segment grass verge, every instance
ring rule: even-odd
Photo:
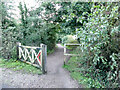
[[[0,67],[2,68],[6,68],[10,69],[14,71],[21,71],[23,73],[27,73],[36,74],[40,74],[38,75],[42,74],[41,70],[40,69],[33,66],[20,61],[11,59],[9,60],[7,60],[0,58]]]
[[[100,88],[101,86],[101,84],[97,81],[92,78],[89,74],[82,74],[81,72],[81,68],[79,68],[79,62],[81,62],[77,60],[75,56],[73,56],[73,58],[72,56],[66,65],[64,65],[64,68],[68,70],[69,71],[72,78],[78,81],[79,84],[82,84],[83,87],[88,88]]]
[[[50,50],[48,50],[47,53],[48,55],[53,53],[54,51],[54,49]]]

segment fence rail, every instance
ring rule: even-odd
[[[73,54],[67,53],[67,49],[66,46],[81,46],[81,44],[64,44],[64,65],[66,62],[66,56],[80,56],[80,54]]]
[[[43,74],[46,73],[47,69],[46,66],[47,52],[47,46],[43,44],[40,45],[40,47],[36,47],[28,46],[21,45],[21,43],[17,43],[17,60],[19,60],[32,65],[41,69]]]

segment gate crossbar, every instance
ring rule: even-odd
[[[17,43],[17,60],[19,60],[32,65],[41,69],[44,74],[46,71],[46,65],[47,51],[47,46],[43,44],[40,45],[40,47],[34,47],[21,45],[21,43]],[[35,51],[38,50],[38,52]]]
[[[66,63],[66,57],[65,56],[80,56],[80,54],[71,54],[67,53],[67,48],[65,47],[69,45],[70,46],[81,46],[81,44],[64,44],[64,64]]]

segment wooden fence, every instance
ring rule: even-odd
[[[78,54],[73,54],[67,53],[67,49],[66,46],[81,46],[81,44],[64,44],[64,65],[66,62],[66,56],[81,56]]]
[[[45,74],[47,71],[46,65],[47,53],[47,46],[43,44],[40,45],[40,47],[34,47],[21,45],[21,43],[17,43],[17,60],[19,60],[32,65],[41,69],[43,74]]]

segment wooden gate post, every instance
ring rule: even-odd
[[[17,48],[16,46],[17,50],[17,60],[19,60],[19,46],[21,46],[21,43],[17,42]]]
[[[47,73],[47,45],[45,45],[45,73]]]
[[[45,74],[46,72],[46,63],[47,51],[47,46],[43,44],[41,44],[42,52],[42,73]]]
[[[66,55],[65,57],[66,51],[66,44],[64,44],[64,66],[66,63]]]

